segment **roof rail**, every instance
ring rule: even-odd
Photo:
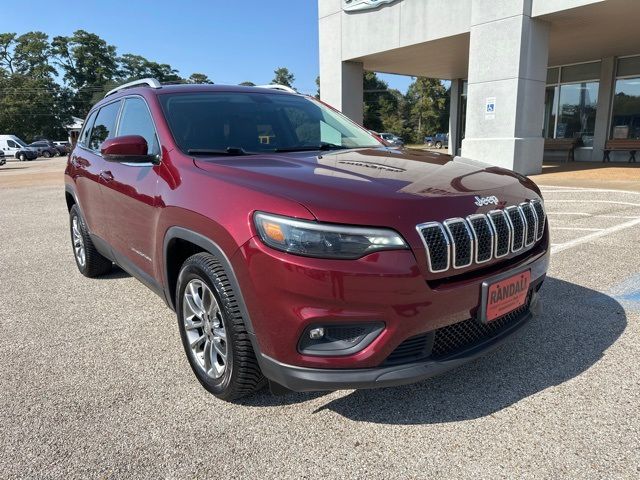
[[[298,93],[297,91],[292,88],[288,86],[277,84],[270,84],[268,85],[260,85],[256,87],[260,88],[264,88],[268,89],[284,91],[290,93]]]
[[[126,83],[119,86],[109,91],[105,94],[105,98],[121,90],[134,87],[139,86],[145,85],[152,88],[157,89],[161,88],[162,86],[158,80],[154,78],[145,78]]]

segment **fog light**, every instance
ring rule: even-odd
[[[309,338],[313,340],[317,340],[322,338],[325,334],[324,328],[320,327],[318,328],[314,328],[310,330],[309,331]]]
[[[298,348],[299,352],[306,355],[339,356],[353,354],[367,347],[382,331],[385,325],[381,322],[362,322],[364,323],[349,324],[333,323],[320,326],[316,325],[309,326],[303,333],[300,338]]]

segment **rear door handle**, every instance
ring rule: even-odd
[[[103,171],[101,172],[100,172],[99,176],[103,181],[108,182],[112,181],[114,178],[111,172],[109,171]]]

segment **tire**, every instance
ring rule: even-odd
[[[232,401],[257,392],[265,386],[267,381],[260,370],[246,326],[238,305],[236,292],[232,288],[226,271],[219,261],[213,256],[207,253],[199,253],[188,258],[181,267],[176,289],[176,309],[179,330],[185,352],[191,367],[198,380],[205,389],[222,400]]]
[[[18,156],[19,161],[23,162],[26,161],[26,155],[24,153],[20,153]]]
[[[441,149],[442,147],[442,142],[438,141],[435,143],[435,147],[438,149]]]
[[[70,231],[72,248],[77,267],[80,273],[89,278],[93,278],[104,274],[108,272],[112,269],[112,262],[100,254],[96,249],[89,235],[84,221],[77,205],[73,205],[70,211]]]
[[[48,150],[46,150],[43,152],[43,156],[46,158],[51,158],[52,155],[51,154]]]

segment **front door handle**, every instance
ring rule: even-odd
[[[100,172],[99,176],[103,181],[108,182],[112,181],[114,178],[111,172],[109,171],[103,171],[101,172]]]

